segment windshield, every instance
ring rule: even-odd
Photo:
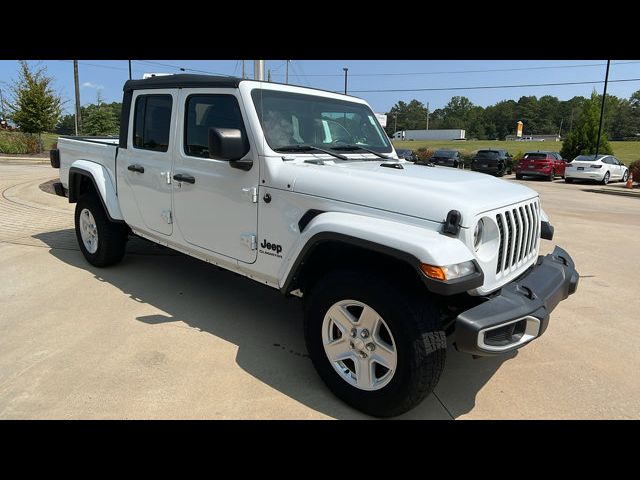
[[[438,150],[440,151],[436,151],[433,156],[435,157],[448,158],[452,158],[454,157],[456,152],[452,151],[444,151]]]
[[[382,153],[391,153],[391,147],[387,136],[380,126],[370,108],[363,104],[318,96],[261,89],[253,89],[252,98],[268,144],[274,150],[293,145],[309,145],[329,149],[343,145],[357,145]]]
[[[396,149],[396,153],[399,155],[409,155],[412,153],[411,150],[405,149]]]

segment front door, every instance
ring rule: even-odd
[[[175,113],[175,96],[169,91],[150,90],[136,92],[132,100],[129,135],[128,148],[119,150],[117,163],[119,184],[118,189],[119,201],[126,222],[133,227],[166,235],[172,235],[171,196],[172,192],[170,177],[173,147],[170,137],[172,118]]]
[[[257,238],[257,191],[259,176],[259,163],[253,147],[246,156],[254,160],[253,167],[248,171],[233,168],[228,161],[213,159],[208,155],[208,136],[210,128],[230,128],[239,129],[247,135],[239,102],[236,96],[239,92],[234,89],[220,89],[212,93],[212,89],[183,89],[180,94],[179,107],[181,123],[174,152],[175,158],[172,175],[173,179],[174,209],[177,228],[188,243],[247,263],[253,263],[258,255],[254,245]],[[188,181],[175,180],[186,176]]]

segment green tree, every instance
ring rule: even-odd
[[[82,128],[85,135],[112,135],[118,133],[118,122],[113,110],[110,105],[105,104],[102,100],[100,93],[98,91],[97,98],[97,103],[86,106],[85,110],[82,114],[83,122]]]
[[[75,135],[75,115],[71,114],[61,116],[55,128],[55,132],[61,135]]]
[[[400,101],[387,113],[387,133],[392,134],[396,131],[416,129],[426,129],[427,110],[424,104],[415,99],[408,103]]]
[[[598,134],[600,113],[600,103],[598,100],[598,95],[594,90],[590,99],[585,102],[579,118],[573,129],[565,138],[561,152],[562,158],[572,159],[581,154],[595,154]],[[598,154],[612,154],[613,152],[605,133],[603,132],[601,138]]]
[[[11,87],[11,100],[8,104],[9,113],[10,117],[23,132],[38,135],[39,150],[42,150],[41,133],[52,131],[60,118],[62,101],[58,93],[52,87],[53,78],[46,75],[46,67],[31,69],[26,61],[20,61],[20,70],[18,78]]]

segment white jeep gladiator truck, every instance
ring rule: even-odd
[[[547,256],[538,256],[540,238],[552,239],[553,232],[535,190],[483,174],[401,161],[366,101],[354,97],[302,87],[224,77],[179,74],[125,82],[119,139],[61,137],[51,155],[51,165],[61,170],[56,192],[76,204],[75,227],[80,250],[92,266],[106,267],[122,260],[129,235],[136,235],[206,261],[302,300],[307,351],[321,378],[338,397],[359,410],[378,417],[396,416],[414,407],[435,388],[444,366],[448,335],[456,349],[477,356],[498,355],[521,347],[544,333],[552,310],[577,289],[579,277],[571,257],[559,246]]]

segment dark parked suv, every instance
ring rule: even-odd
[[[454,150],[437,150],[430,159],[431,162],[436,165],[458,168],[462,161],[459,152]]]
[[[511,155],[506,150],[500,149],[486,149],[484,150],[479,150],[473,158],[471,164],[471,170],[491,174],[498,176],[502,176],[506,173],[511,174],[513,166],[513,160]]]

